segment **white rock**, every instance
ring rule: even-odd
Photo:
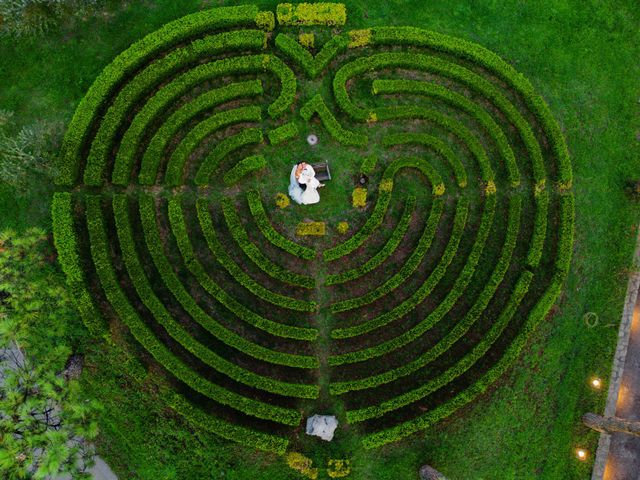
[[[306,432],[309,435],[317,436],[326,441],[330,441],[333,439],[334,433],[338,425],[337,417],[333,416],[319,415],[315,415],[307,419]]]

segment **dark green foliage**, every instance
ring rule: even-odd
[[[285,34],[279,33],[276,38],[275,44],[285,55],[300,65],[306,74],[311,78],[315,78],[322,73],[335,56],[346,49],[349,42],[347,37],[343,35],[333,36],[322,48],[315,57],[297,41]]]
[[[340,124],[328,108],[321,96],[317,94],[300,109],[300,114],[305,120],[309,121],[313,115],[317,113],[328,132],[337,141],[345,145],[350,145],[363,147],[367,145],[368,139],[366,135],[347,130]]]
[[[274,145],[278,145],[285,142],[290,139],[298,135],[298,129],[297,125],[293,122],[289,122],[269,131],[267,134],[270,144]]]

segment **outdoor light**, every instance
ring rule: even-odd
[[[591,383],[591,386],[596,389],[600,389],[602,385],[602,383],[601,379],[597,378],[593,378],[590,383]]]
[[[587,454],[586,450],[582,449],[577,449],[576,451],[576,455],[578,459],[583,461],[586,460],[587,456]]]

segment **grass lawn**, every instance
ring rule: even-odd
[[[640,117],[638,113],[640,94],[640,13],[635,2],[515,1],[469,3],[460,1],[433,2],[411,1],[346,0],[349,28],[389,25],[414,25],[476,42],[499,55],[527,77],[546,100],[564,132],[573,164],[576,213],[576,236],[572,267],[561,298],[549,317],[538,329],[523,356],[493,388],[479,399],[423,433],[381,450],[357,451],[350,479],[413,479],[420,464],[430,463],[452,479],[588,479],[598,437],[581,425],[580,416],[587,411],[602,412],[607,390],[593,391],[586,382],[595,374],[608,381],[640,211],[623,193],[624,180],[640,178]],[[159,371],[144,377],[141,364],[129,352],[116,345],[95,344],[88,340],[85,388],[105,404],[98,450],[122,478],[176,478],[277,479],[300,478],[279,458],[253,452],[204,432],[194,431],[157,400],[165,390]],[[237,3],[225,1],[161,1],[112,3],[104,13],[72,22],[38,40],[1,40],[0,45],[0,109],[13,110],[19,126],[39,120],[67,123],[84,94],[104,66],[133,42],[173,19],[204,8]],[[22,229],[37,225],[50,229],[49,206],[54,187],[42,178],[31,178],[27,192],[16,192],[0,182],[0,228]],[[574,450],[579,445],[592,453],[588,462],[576,461]],[[597,313],[599,323],[590,329],[582,319],[587,312]],[[275,10],[276,1],[255,1],[260,8]],[[326,214],[338,221],[338,201]],[[364,221],[356,216],[347,219],[355,227]],[[278,189],[286,188],[286,178]]]

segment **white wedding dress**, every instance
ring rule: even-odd
[[[297,165],[294,165],[290,177],[289,195],[293,200],[299,204],[305,204],[305,205],[318,203],[320,199],[317,189],[320,183],[315,177],[315,171],[310,165],[306,165],[297,180],[295,176]],[[301,184],[307,185],[304,191],[300,185]]]

